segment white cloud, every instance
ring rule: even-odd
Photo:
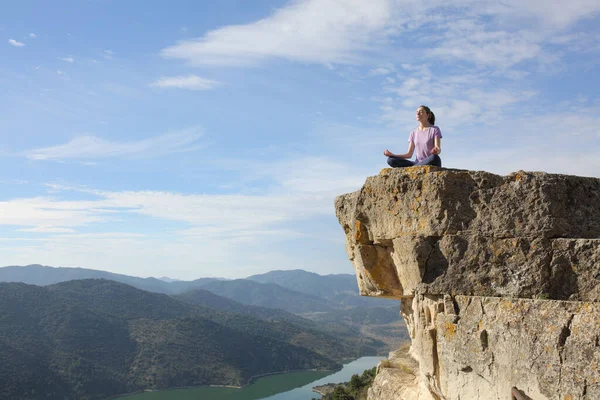
[[[510,84],[484,71],[471,69],[461,74],[446,73],[441,75],[433,73],[431,69],[435,67],[435,63],[428,63],[414,65],[404,64],[396,82],[386,82],[383,89],[389,96],[378,100],[381,104],[382,121],[402,124],[403,129],[413,129],[415,110],[421,103],[430,106],[436,115],[436,122],[447,129],[462,128],[466,125],[491,125],[499,123],[508,116],[512,117],[518,103],[526,103],[539,94],[520,82]]]
[[[255,230],[294,219],[303,219],[310,216],[326,214],[330,212],[317,198],[310,196],[291,196],[259,195],[255,196],[247,195],[185,195],[176,193],[158,192],[120,192],[118,193],[102,193],[106,198],[105,204],[110,207],[133,208],[136,212],[150,217],[189,223],[196,226],[207,227],[217,227],[221,230],[225,229],[229,231],[242,230]]]
[[[4,180],[0,180],[0,184],[5,185],[9,185],[11,184],[15,185],[19,185],[28,184],[29,182],[30,181],[19,179],[8,179]]]
[[[334,197],[340,193],[357,190],[362,184],[369,171],[319,157],[301,157],[296,159],[266,164],[248,163],[243,177],[251,176],[255,179],[270,179],[273,183],[271,189],[255,195],[241,194],[187,194],[159,191],[130,191],[112,192],[52,183],[45,185],[52,197],[21,198],[0,202],[0,225],[22,225],[27,232],[60,232],[64,229],[101,224],[113,221],[126,221],[131,215],[144,216],[152,220],[180,222],[177,235],[188,236],[247,238],[253,235],[258,236],[272,235],[271,228],[283,235],[294,236],[300,234],[288,225],[291,221],[299,221],[319,217],[332,216]],[[69,192],[83,193],[89,200],[65,200]]]
[[[24,154],[28,159],[40,160],[97,159],[115,157],[149,157],[196,150],[202,147],[199,138],[203,135],[199,129],[189,129],[184,131],[169,133],[163,135],[137,141],[127,141],[119,142],[106,140],[93,136],[83,136],[77,137],[65,144],[43,148],[28,150]]]
[[[103,57],[106,59],[112,59],[115,53],[111,50],[109,49],[105,49],[103,52]]]
[[[57,75],[62,76],[66,75],[65,74],[65,72],[61,70],[58,70],[56,71]]]
[[[89,208],[94,203],[78,202],[59,202],[49,198],[37,197],[33,198],[17,199],[0,202],[0,208],[4,211],[0,217],[0,225],[8,225],[27,226],[38,229],[46,229],[49,227],[56,229],[63,229],[76,227],[94,223],[105,222],[109,220],[107,217],[99,213],[92,213]]]
[[[53,233],[74,232],[75,228],[86,226],[93,230],[97,229],[99,224],[118,221],[122,223],[135,216],[138,221],[141,215],[161,225],[167,220],[179,223],[179,227],[169,233],[172,239],[186,240],[190,237],[198,238],[244,240],[268,236],[290,237],[299,236],[287,224],[293,221],[304,220],[320,216],[331,215],[332,197],[324,202],[321,196],[309,193],[280,195],[207,195],[149,191],[110,192],[82,189],[78,191],[97,197],[93,200],[64,200],[54,197],[23,198],[0,202],[0,208],[4,211],[0,216],[0,225],[25,226],[18,230],[22,232]],[[57,195],[61,192],[55,190],[53,194]]]
[[[163,57],[182,59],[193,65],[237,65],[254,64],[270,58],[278,58],[311,63],[353,63],[357,61],[357,53],[372,49],[377,40],[385,36],[382,30],[390,19],[391,0],[372,0],[368,2],[361,0],[307,0],[294,2],[278,10],[268,17],[247,25],[233,25],[211,31],[199,39],[182,41],[161,51]]]
[[[534,18],[540,23],[553,28],[562,29],[582,18],[591,18],[600,11],[600,3],[595,0],[545,1],[547,0],[507,0],[502,2],[498,2],[493,0],[488,0],[485,4],[484,8],[488,13],[510,19],[519,18]]]
[[[45,233],[72,233],[77,232],[73,229],[69,228],[61,228],[50,226],[38,226],[33,228],[19,229],[16,231],[23,232]]]
[[[219,82],[194,75],[190,75],[186,76],[162,77],[156,81],[150,84],[150,86],[162,88],[176,88],[196,91],[209,90],[219,85]]]
[[[384,65],[386,66],[381,66],[371,69],[368,74],[370,76],[384,76],[389,74],[395,71],[395,69],[393,65]]]
[[[334,64],[360,63],[366,60],[365,55],[375,53],[384,54],[392,50],[388,45],[396,38],[402,38],[410,49],[410,42],[418,43],[424,37],[433,38],[438,42],[428,48],[427,56],[462,60],[483,65],[497,65],[505,68],[543,55],[542,44],[555,32],[560,32],[583,18],[589,18],[600,11],[600,3],[596,0],[575,0],[571,2],[554,2],[548,4],[542,0],[509,0],[499,3],[495,0],[433,0],[426,2],[410,0],[374,0],[367,2],[360,0],[296,0],[273,12],[270,16],[245,25],[231,25],[207,32],[204,36],[191,40],[185,40],[160,51],[163,57],[186,60],[190,65],[251,65],[275,58],[307,63]],[[529,30],[513,30],[517,18],[525,19]],[[422,27],[427,27],[425,35]],[[396,57],[403,56],[401,51]]]
[[[542,51],[539,38],[531,37],[526,32],[478,31],[453,32],[438,46],[432,49],[429,53],[430,58],[440,58],[467,61],[477,64],[486,65],[492,65],[499,68],[507,68],[524,61],[534,59],[539,56]]]
[[[61,60],[69,63],[73,63],[74,61],[73,57],[70,56],[68,57],[61,58]]]
[[[15,47],[21,47],[25,46],[25,44],[21,42],[19,42],[13,39],[9,39],[8,42],[11,45]]]
[[[28,36],[32,39],[35,39],[37,37],[36,34],[32,33],[31,32]]]

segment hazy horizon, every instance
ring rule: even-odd
[[[168,276],[144,276],[125,274],[119,274],[138,278],[146,279],[151,278],[161,280],[168,279],[172,281],[189,281],[206,278],[223,280],[246,279],[252,276],[264,274],[271,272],[277,272],[284,271],[288,272],[295,271],[300,271],[314,273],[321,276],[340,275],[344,275],[355,276],[354,272],[349,273],[320,274],[317,272],[313,272],[300,269],[293,270],[274,270],[266,271],[260,274],[255,274],[237,278],[227,278],[216,276],[200,276],[189,279],[179,279]],[[20,265],[6,265],[0,266],[0,269],[14,267],[21,268],[34,266],[39,267],[61,269],[61,268],[68,269],[78,269],[99,271],[104,272],[108,272],[108,271],[82,267],[51,266],[51,265],[38,264]],[[120,273],[113,273],[118,274]]]

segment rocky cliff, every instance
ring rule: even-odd
[[[404,169],[384,169],[378,176],[370,177],[359,191],[336,198],[336,213],[346,235],[347,252],[356,270],[361,295],[402,299],[401,313],[407,324],[412,341],[409,355],[396,354],[382,366],[370,394],[370,399],[508,399],[514,386],[533,399],[600,399],[600,179],[522,171],[505,176],[476,171],[449,170],[432,167],[415,167]]]

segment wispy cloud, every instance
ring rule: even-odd
[[[29,38],[34,39],[38,36],[35,35],[37,34],[31,33],[27,36],[29,36]]]
[[[73,63],[74,62],[74,58],[70,56],[66,57],[61,58],[61,60],[69,63]]]
[[[573,0],[566,2],[561,1],[549,2],[542,0],[508,0],[501,2],[492,0],[481,2],[483,12],[490,14],[510,19],[521,18],[534,18],[540,23],[548,27],[562,29],[582,18],[591,18],[600,11],[600,4],[594,0]],[[481,4],[477,1],[473,1],[472,4]]]
[[[250,24],[229,26],[212,31],[195,40],[182,41],[173,46],[163,49],[161,53],[164,57],[182,59],[194,65],[235,65],[254,64],[272,58],[278,58],[311,63],[352,63],[357,61],[357,53],[367,51],[373,47],[377,38],[382,38],[382,30],[391,17],[390,12],[391,1],[385,0],[372,0],[367,3],[362,0],[347,0],[343,2],[335,0],[309,0],[305,1],[295,1],[276,11],[270,16]]]
[[[203,147],[199,140],[203,133],[198,129],[189,129],[183,131],[171,133],[137,141],[111,141],[93,136],[83,136],[77,137],[65,144],[26,151],[24,155],[28,158],[36,160],[67,160],[74,159],[81,160],[98,159],[116,157],[152,157],[196,150]]]
[[[112,59],[115,53],[111,50],[109,49],[105,49],[103,52],[103,57],[106,59]]]
[[[38,227],[30,228],[19,229],[16,231],[22,232],[45,233],[72,233],[77,232],[73,229],[69,228],[62,228],[51,226],[36,226]]]
[[[85,187],[51,183],[45,185],[51,197],[23,198],[0,202],[0,208],[6,211],[0,215],[0,225],[23,225],[27,231],[44,232],[60,232],[60,230],[117,220],[124,220],[133,215],[140,215],[156,220],[182,223],[180,231],[184,235],[223,237],[246,237],[257,231],[263,237],[269,229],[289,230],[287,223],[332,215],[332,206],[335,195],[347,191],[357,190],[362,184],[367,171],[322,157],[300,157],[293,160],[268,163],[248,163],[243,176],[261,180],[267,179],[272,182],[271,188],[254,195],[236,193],[228,194],[189,194],[161,191],[106,191]],[[85,194],[88,200],[66,200],[72,192]]]
[[[510,67],[526,60],[536,59],[542,51],[540,38],[527,32],[486,31],[480,26],[474,26],[469,29],[450,29],[446,32],[444,41],[439,45],[431,49],[429,56],[433,58],[440,58],[465,61],[486,66],[492,65],[498,68]]]
[[[424,3],[400,0],[373,0],[366,3],[361,0],[299,0],[290,2],[267,17],[246,25],[232,25],[210,31],[196,39],[182,41],[161,51],[163,57],[183,60],[192,65],[223,65],[228,66],[253,65],[272,59],[282,59],[307,63],[334,64],[360,63],[365,60],[365,55],[376,53],[383,54],[390,51],[389,45],[396,38],[417,42],[428,36],[436,43],[428,43],[426,56],[465,61],[477,64],[507,67],[542,56],[551,57],[543,52],[543,43],[555,32],[560,32],[581,19],[590,17],[600,11],[600,3],[593,0],[575,0],[571,2],[555,2],[550,6],[541,0],[510,0],[500,3],[494,0],[432,0]],[[513,30],[513,20],[521,18],[530,21],[528,30]],[[423,34],[422,26],[427,26],[427,35]],[[415,51],[408,45],[408,51]]]
[[[414,124],[414,110],[420,104],[433,105],[437,118],[445,128],[455,128],[478,124],[491,125],[496,124],[508,115],[512,116],[515,107],[520,103],[528,102],[537,95],[536,91],[530,89],[518,82],[510,82],[507,78],[499,80],[487,72],[473,69],[457,74],[448,73],[443,75],[433,73],[431,64],[403,64],[396,80],[384,82],[383,87],[386,96],[379,99],[383,122],[405,123],[407,129]]]
[[[41,197],[23,198],[0,202],[0,206],[4,211],[0,217],[0,225],[12,225],[29,227],[37,230],[38,232],[42,230],[69,229],[94,223],[106,222],[110,220],[106,215],[96,212],[92,212],[93,208],[93,203],[87,202],[72,202],[68,201],[60,202],[51,198]]]
[[[21,185],[29,183],[29,181],[20,179],[7,179],[5,180],[0,180],[0,184],[6,185],[8,184]]]
[[[16,40],[12,39],[9,39],[8,42],[11,45],[15,47],[21,47],[25,46],[25,44]]]
[[[395,68],[391,65],[385,65],[387,66],[382,66],[371,69],[368,73],[369,76],[384,76],[389,74],[395,71]]]
[[[153,87],[166,88],[174,88],[198,91],[209,90],[219,85],[220,82],[204,78],[194,75],[190,75],[186,76],[162,77],[149,85]]]
[[[52,185],[52,197],[21,198],[0,202],[0,206],[4,211],[0,217],[0,225],[13,225],[26,227],[19,230],[24,232],[53,233],[67,232],[79,227],[95,225],[118,220],[123,221],[136,216],[144,216],[152,220],[177,222],[182,235],[221,237],[247,237],[254,232],[262,232],[261,236],[268,234],[268,228],[280,226],[290,221],[310,219],[316,216],[330,215],[332,200],[323,201],[322,197],[314,193],[269,195],[244,195],[240,194],[222,195],[185,194],[169,192],[143,191],[108,192],[82,188],[62,187],[58,185]],[[67,200],[59,198],[60,193],[70,191],[79,191],[95,198],[91,200]]]

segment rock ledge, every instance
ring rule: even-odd
[[[337,197],[335,204],[337,215],[346,235],[347,252],[356,270],[359,289],[362,295],[402,299],[401,312],[407,323],[412,341],[411,354],[418,363],[418,399],[509,399],[511,387],[516,386],[534,399],[600,399],[600,179],[522,171],[502,176],[480,171],[449,170],[433,167],[415,167],[404,169],[385,169],[377,176],[368,178],[359,191]],[[374,387],[370,399],[383,399],[391,390]]]

